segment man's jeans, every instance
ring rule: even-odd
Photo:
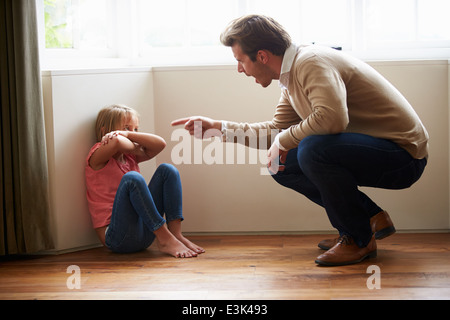
[[[162,164],[157,169],[148,185],[141,174],[133,171],[125,174],[122,179],[117,191],[112,211],[111,221],[106,233],[105,240],[106,246],[114,252],[125,253],[140,251],[146,249],[154,241],[155,237],[153,232],[163,226],[167,221],[163,218],[164,212],[168,221],[180,219],[183,220],[182,211],[182,190],[180,178],[178,171],[175,167],[169,164]]]
[[[333,227],[337,229],[341,235],[350,235],[360,247],[365,247],[370,242],[372,235],[370,223],[370,218],[383,210],[366,195],[358,190],[358,186],[365,186],[389,189],[401,189],[408,188],[420,178],[427,163],[427,159],[416,160],[406,151],[391,141],[354,133],[341,133],[343,134],[309,136],[301,141],[298,147],[289,151],[285,165],[285,169],[272,176],[277,182],[302,194],[317,204],[325,208],[329,219]]]

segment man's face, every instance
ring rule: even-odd
[[[249,77],[251,76],[255,78],[256,83],[258,83],[264,88],[268,87],[271,83],[273,78],[272,72],[266,65],[263,61],[262,55],[264,54],[262,51],[258,52],[257,57],[255,62],[252,61],[249,56],[243,53],[240,45],[236,43],[232,46],[232,51],[235,57],[238,62],[238,73],[244,73]]]

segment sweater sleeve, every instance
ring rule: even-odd
[[[292,107],[290,103],[286,90],[283,90],[278,104],[276,108],[274,117],[271,121],[252,123],[243,123],[227,121],[226,122],[224,133],[225,141],[243,144],[249,147],[261,149],[269,149],[279,132],[290,127],[291,126],[299,123],[300,117]]]

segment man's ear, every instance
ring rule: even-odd
[[[257,61],[263,64],[267,64],[270,59],[270,53],[266,50],[259,50],[257,53],[256,57]]]

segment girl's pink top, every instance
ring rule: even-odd
[[[96,143],[91,149],[86,159],[85,166],[85,173],[87,192],[87,198],[92,221],[94,228],[104,227],[110,224],[113,205],[116,193],[119,185],[124,174],[130,171],[135,171],[140,172],[139,166],[134,155],[128,154],[124,154],[124,163],[120,162],[113,158],[109,160],[105,167],[99,170],[94,170],[90,167],[89,162],[91,156],[101,145],[101,143]]]

